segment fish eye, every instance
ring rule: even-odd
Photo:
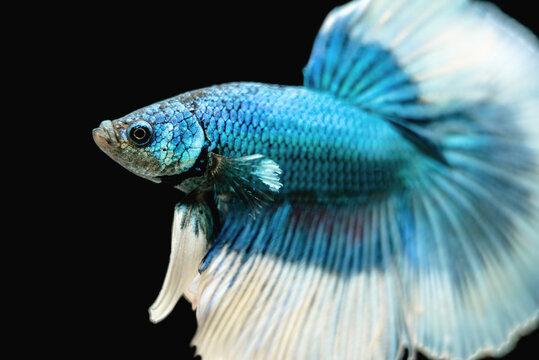
[[[127,133],[129,138],[130,142],[137,146],[142,146],[147,145],[150,141],[152,137],[153,131],[151,125],[144,121],[137,121],[129,126]]]

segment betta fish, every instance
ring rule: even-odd
[[[196,310],[198,328],[192,342],[202,359],[396,359],[407,352],[412,358],[419,350],[431,358],[464,359],[503,355],[512,349],[520,336],[537,328],[539,313],[539,43],[534,34],[489,3],[464,0],[356,0],[333,9],[321,26],[305,69],[302,87],[248,82],[227,83],[187,92],[148,106],[113,121],[105,120],[92,133],[98,147],[130,172],[157,183],[169,184],[186,195],[174,208],[170,261],[162,289],[149,311],[152,322],[164,319],[183,295]]]

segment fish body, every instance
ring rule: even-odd
[[[408,347],[412,357],[418,349],[434,358],[469,359],[509,352],[520,335],[535,328],[539,321],[539,277],[535,267],[539,259],[539,157],[537,115],[539,111],[539,44],[535,36],[490,5],[473,1],[419,0],[409,1],[359,0],[334,9],[323,23],[304,71],[303,87],[241,82],[224,84],[188,92],[139,109],[121,118],[103,121],[92,133],[98,146],[115,161],[139,176],[179,188],[187,197],[175,207],[170,262],[161,292],[150,310],[150,320],[158,322],[168,315],[182,295],[196,308],[199,326],[193,342],[203,359],[395,359]]]
[[[154,126],[175,127],[170,136],[155,136],[149,146],[160,163],[158,174],[167,174],[168,167],[178,159],[194,159],[193,149],[199,150],[203,145],[207,151],[230,157],[242,157],[260,153],[278,163],[282,171],[281,179],[284,187],[279,191],[279,196],[325,201],[336,201],[370,196],[402,185],[405,179],[404,168],[413,161],[418,152],[393,126],[381,117],[351,105],[329,94],[299,87],[251,83],[231,83],[189,92],[134,112],[119,120],[129,125],[145,119],[153,122]],[[197,129],[192,132],[180,130],[182,122],[191,122],[184,127]],[[203,132],[205,139],[202,145],[200,136]],[[184,144],[192,145],[188,151]]]

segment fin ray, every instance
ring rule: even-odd
[[[383,247],[377,245],[377,230],[386,220],[380,208],[374,206],[368,210],[356,209],[351,212],[332,207],[304,208],[282,202],[263,209],[261,214],[250,221],[260,224],[255,226],[243,225],[244,232],[236,235],[251,241],[249,245],[244,244],[242,249],[227,246],[210,249],[219,253],[212,259],[224,259],[219,265],[212,261],[191,288],[191,292],[202,299],[206,282],[218,281],[221,289],[214,292],[219,299],[204,300],[216,304],[213,308],[202,306],[197,309],[200,328],[192,342],[202,356],[209,357],[218,353],[240,359],[284,355],[293,358],[317,357],[326,358],[339,354],[345,358],[355,358],[354,345],[348,337],[341,339],[332,335],[346,330],[362,338],[359,352],[368,347],[374,349],[372,358],[394,357],[402,351],[402,341],[399,337],[400,322],[392,288],[392,277],[385,276],[384,269],[389,263],[388,255],[391,251],[386,234]],[[225,278],[216,278],[213,272],[221,266],[232,268],[233,264],[242,264]],[[354,318],[347,311],[357,308],[356,300],[359,295],[366,307]],[[379,311],[372,312],[376,303],[383,303]],[[288,229],[288,232],[275,232],[275,228]],[[370,328],[377,330],[371,334]]]
[[[214,186],[214,191],[221,196],[233,196],[245,204],[250,210],[251,217],[253,216],[266,204],[272,201],[275,195],[283,185],[280,182],[279,177],[282,172],[279,166],[272,160],[262,155],[258,154],[241,157],[227,157],[212,153],[211,155],[212,163],[210,172]]]

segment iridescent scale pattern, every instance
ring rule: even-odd
[[[282,86],[253,83],[233,83],[207,88],[183,95],[192,99],[192,110],[204,128],[210,144],[208,149],[228,157],[238,157],[261,153],[278,163],[282,170],[283,194],[302,194],[321,197],[364,196],[390,189],[403,183],[400,172],[417,151],[384,119],[341,101],[328,94],[318,92],[301,87]]]

